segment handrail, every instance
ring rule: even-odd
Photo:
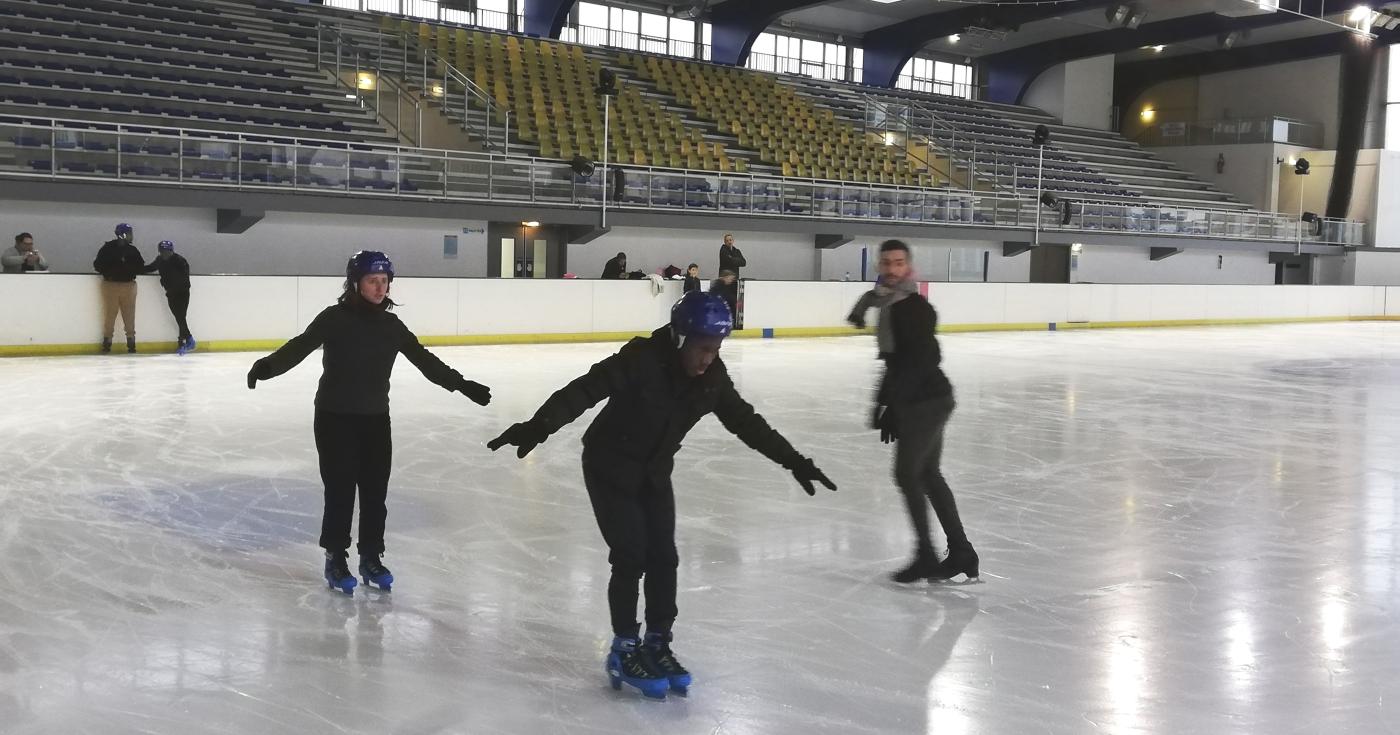
[[[428,73],[430,63],[442,71],[443,99],[450,93],[450,83],[456,83],[464,89],[462,118],[463,127],[471,129],[468,113],[471,99],[475,98],[484,108],[486,113],[486,134],[484,139],[487,147],[495,146],[505,153],[510,153],[510,133],[513,110],[494,99],[489,92],[473,81],[470,77],[434,50],[421,45],[415,36],[401,31],[396,37],[406,50],[416,52],[422,59],[421,85],[424,91],[429,93],[429,79],[436,81],[437,77]],[[500,142],[496,141],[492,126],[498,110],[503,113],[504,121]],[[444,110],[448,109],[444,103]]]
[[[84,181],[110,181],[274,191],[281,190],[463,201],[526,203],[575,208],[595,208],[612,189],[597,178],[578,179],[568,161],[490,152],[445,151],[336,141],[307,146],[314,141],[195,130],[73,121],[47,120],[0,116],[14,151],[34,151],[49,161],[29,169],[0,169],[0,177]],[[1001,193],[880,185],[656,167],[623,166],[623,194],[611,205],[623,209],[744,215],[918,223],[940,222],[955,227],[1030,231],[1038,205],[1034,198]],[[1122,202],[1074,199],[1068,226],[1057,217],[1043,218],[1040,230],[1067,232],[1115,231],[1124,234],[1302,244],[1362,244],[1365,223],[1340,220],[1304,224],[1297,214],[1224,210],[1146,202]],[[150,151],[151,139],[178,141],[177,145]],[[179,163],[176,172],[154,167],[162,161]],[[344,152],[328,158],[318,152]],[[83,140],[82,135],[108,136]]]
[[[323,70],[324,44],[324,34],[329,33],[335,49],[334,77],[338,85],[352,92],[358,103],[365,99],[358,82],[363,60],[365,72],[373,68],[373,106],[377,115],[389,125],[394,133],[415,144],[422,140],[421,100],[391,75],[385,73],[381,57],[373,59],[348,36],[335,27],[320,23],[317,28],[317,42],[316,61],[318,70]],[[350,84],[343,78],[342,51],[349,51],[354,61],[354,76],[357,84]],[[380,98],[381,89],[386,86],[394,93],[395,117],[390,121]],[[403,126],[403,102],[407,98],[414,113],[415,127],[412,134]]]
[[[881,100],[869,94],[862,94],[866,107],[865,115],[866,125],[870,123],[872,106],[877,111],[883,113],[885,120],[899,120],[903,121],[906,138],[912,132],[916,132],[924,137],[930,150],[936,146],[946,154],[949,160],[950,170],[946,175],[951,180],[959,167],[959,153],[958,138],[960,134],[967,139],[972,139],[968,135],[943,119],[936,113],[912,100],[897,103],[886,100]],[[962,164],[966,166],[969,186],[974,186],[977,180],[984,177],[977,165],[976,146],[974,141],[972,158],[962,160]],[[928,130],[915,130],[911,119],[915,110],[927,116]],[[946,143],[932,134],[934,128],[943,132],[948,136]],[[896,106],[906,108],[910,114],[901,115],[891,108]],[[993,176],[993,186],[1000,187],[999,177]]]

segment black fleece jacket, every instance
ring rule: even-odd
[[[941,351],[936,337],[937,317],[935,310],[922,295],[912,294],[890,306],[890,319],[894,334],[894,351],[880,354],[887,367],[880,387],[877,400],[879,404],[889,406],[902,406],[951,395],[953,391],[950,382],[940,367]]]
[[[260,381],[281,375],[297,365],[318,347],[323,347],[323,370],[315,400],[317,410],[348,414],[383,414],[388,412],[390,377],[397,355],[401,353],[431,381],[448,390],[460,390],[464,377],[428,351],[396,315],[378,307],[353,300],[346,303],[332,305],[321,312],[301,335],[293,338],[277,351],[255,362],[255,375]]]
[[[803,457],[738,394],[722,360],[717,357],[704,374],[694,379],[683,374],[678,349],[673,345],[669,327],[662,327],[647,338],[635,338],[613,355],[594,365],[589,371],[552,395],[531,420],[550,435],[604,399],[608,401],[583,437],[587,454],[605,453],[608,458],[653,468],[668,468],[686,435],[705,414],[714,413],[722,425],[747,445],[789,470]]]

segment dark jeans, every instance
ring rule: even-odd
[[[647,630],[653,632],[669,632],[678,613],[676,605],[678,557],[674,539],[675,513],[674,495],[668,471],[664,475],[646,471],[634,461],[614,457],[592,456],[585,450],[583,461],[584,478],[599,528],[610,550],[609,559],[612,569],[608,595],[613,633],[622,637],[637,637],[640,626],[636,619],[639,581],[644,581]]]
[[[928,511],[931,504],[944,531],[950,551],[973,549],[963,528],[952,492],[942,474],[940,465],[946,425],[955,407],[954,399],[950,396],[896,408],[897,439],[895,453],[895,479],[903,493],[916,535],[919,553],[933,552]]]
[[[182,342],[192,337],[187,322],[187,314],[190,298],[190,293],[187,289],[182,291],[167,291],[167,301],[172,314],[177,322],[179,333],[179,338]]]
[[[324,489],[324,510],[319,546],[329,551],[343,551],[349,549],[351,525],[358,487],[360,511],[358,550],[361,556],[382,554],[384,550],[384,532],[387,510],[385,505],[392,455],[390,418],[388,414],[370,415],[341,414],[317,410],[314,421],[314,431]]]

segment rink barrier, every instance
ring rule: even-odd
[[[1400,322],[1400,316],[1375,316],[1371,317],[1319,317],[1093,322],[1071,322],[984,324],[939,324],[938,333],[952,334],[1122,329],[1185,328],[1359,322]],[[636,332],[562,333],[431,336],[420,336],[420,343],[435,347],[624,342],[635,337],[648,337],[651,331]],[[874,329],[817,327],[813,328],[757,328],[734,331],[731,338],[748,339],[850,337],[875,335]],[[0,345],[0,357],[51,357],[101,354],[97,343],[51,345]],[[282,346],[287,340],[231,340],[199,342],[198,352],[270,352]],[[177,342],[137,342],[138,356],[175,353]],[[118,341],[113,344],[113,355],[125,355],[125,342]]]
[[[920,284],[939,311],[944,333],[1228,326],[1381,320],[1400,316],[1400,287],[1340,286],[1079,285],[935,282]],[[619,342],[649,333],[668,319],[670,307],[680,295],[680,283],[667,281],[660,289],[646,281],[402,278],[395,281],[396,313],[430,346]],[[195,276],[190,320],[202,351],[270,352],[295,335],[340,294],[343,278],[319,276]],[[101,303],[96,276],[52,274],[43,276],[0,275],[0,309],[13,316],[0,322],[0,356],[78,355],[97,354]],[[744,339],[807,338],[870,335],[847,326],[848,311],[870,284],[850,282],[750,281],[746,283],[744,320],[749,327],[734,335]],[[137,297],[138,353],[174,352],[175,329],[161,289],[152,279],[144,280]],[[125,351],[123,335],[118,331],[114,352]]]

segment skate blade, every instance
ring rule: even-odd
[[[363,578],[363,587],[368,590],[372,590],[384,592],[391,592],[392,584],[392,580],[384,583],[377,583],[368,578]]]
[[[961,586],[976,585],[986,583],[978,576],[974,577],[966,576],[964,580],[958,582],[955,578],[941,579],[930,579],[930,584],[953,586]]]

